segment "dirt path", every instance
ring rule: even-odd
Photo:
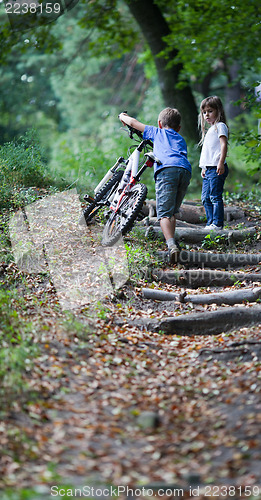
[[[157,302],[144,299],[140,292],[146,282],[127,283],[116,296],[104,300],[91,311],[86,309],[74,316],[61,310],[57,301],[56,291],[46,280],[36,282],[32,277],[31,287],[26,289],[28,308],[26,313],[35,326],[35,340],[41,350],[27,379],[36,396],[24,403],[17,401],[2,421],[0,432],[0,442],[4,451],[1,460],[0,485],[4,492],[8,486],[15,490],[30,489],[33,500],[65,496],[65,484],[68,489],[68,497],[103,498],[113,497],[116,488],[120,498],[151,498],[153,489],[153,498],[203,498],[207,496],[227,498],[261,498],[260,470],[261,466],[260,416],[261,404],[261,367],[260,363],[261,327],[243,328],[216,336],[167,336],[138,328],[134,320],[141,318],[159,318],[174,314],[189,314],[193,305],[173,302]],[[194,311],[213,309],[213,306],[193,306]],[[138,494],[142,487],[148,488],[148,494]],[[136,496],[127,491],[127,487],[136,489]]]

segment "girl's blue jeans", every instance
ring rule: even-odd
[[[220,175],[217,174],[216,169],[218,167],[207,167],[206,170],[205,176],[203,179],[201,200],[205,209],[207,220],[207,225],[214,224],[219,227],[223,227],[224,219],[224,212],[223,197],[222,199],[224,184],[225,180],[228,174],[228,168],[226,163],[225,166],[225,170],[224,174]]]

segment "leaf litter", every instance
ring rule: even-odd
[[[144,485],[180,485],[186,493],[191,484],[202,485],[208,484],[246,486],[260,485],[261,455],[260,429],[261,415],[260,381],[261,375],[260,356],[261,326],[242,328],[215,336],[168,336],[135,326],[131,321],[139,317],[160,319],[165,316],[214,309],[216,305],[196,306],[190,304],[160,303],[141,299],[141,289],[145,283],[141,278],[138,284],[127,283],[121,288],[122,296],[107,297],[94,308],[85,307],[76,314],[65,312],[60,308],[55,289],[45,275],[21,273],[12,263],[7,270],[23,295],[24,305],[18,313],[33,324],[34,341],[40,349],[29,372],[25,371],[23,378],[29,389],[28,400],[18,399],[1,408],[0,439],[2,454],[0,461],[0,488],[31,488],[44,485],[48,488],[54,484],[79,484]],[[166,290],[174,289],[168,285],[160,285]]]

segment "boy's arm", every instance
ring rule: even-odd
[[[128,125],[137,130],[144,132],[145,126],[146,125],[142,123],[135,119],[136,118],[131,117],[125,113],[120,113],[119,118],[123,125]]]

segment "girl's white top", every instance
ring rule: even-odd
[[[228,139],[228,128],[226,124],[222,122],[218,122],[210,127],[205,136],[202,149],[200,158],[199,167],[204,169],[208,166],[217,166],[220,158],[221,151],[221,147],[219,138],[222,136],[226,136]]]

